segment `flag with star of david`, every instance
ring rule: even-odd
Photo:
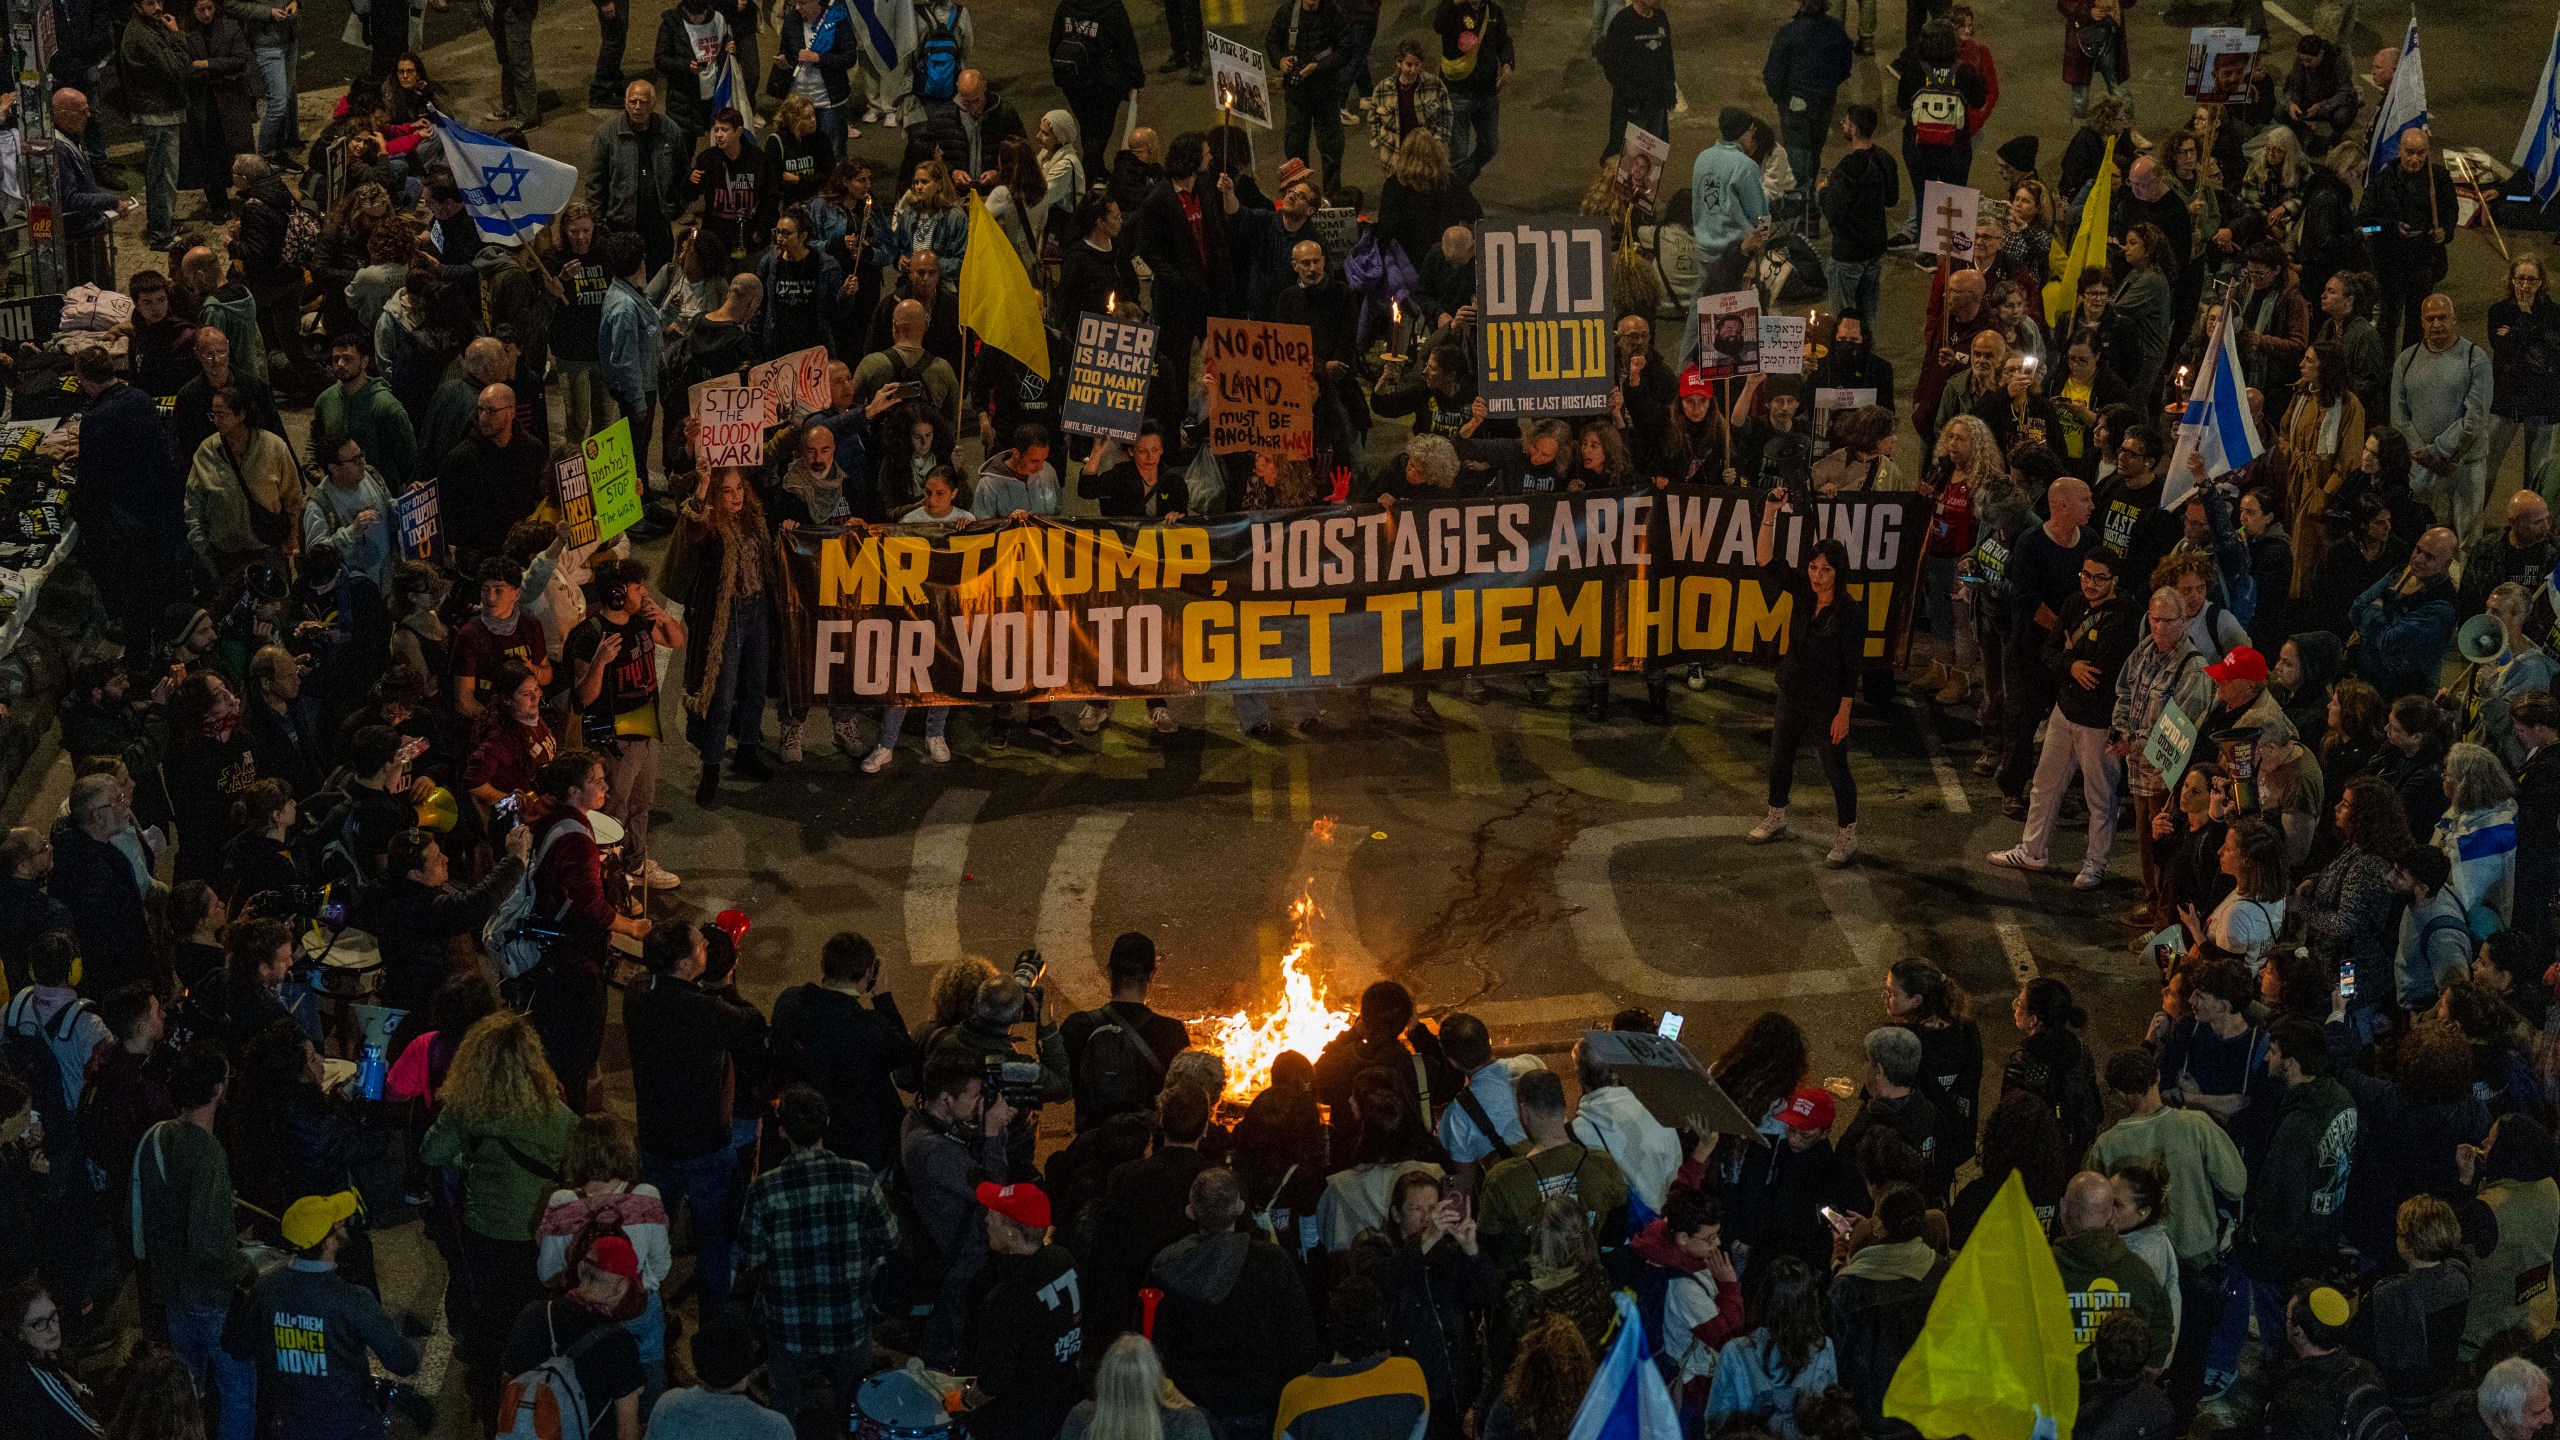
[[[481,237],[493,243],[511,247],[554,218],[575,196],[578,178],[577,168],[463,126],[438,112],[433,117],[462,199]]]
[[[2513,156],[2513,164],[2534,176],[2533,199],[2546,207],[2560,192],[2560,24],[2556,24],[2552,44],[2548,53],[2535,98]]]

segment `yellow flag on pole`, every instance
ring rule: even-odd
[[[959,324],[976,332],[982,342],[1009,355],[1045,380],[1051,375],[1051,359],[1040,299],[1014,247],[977,192],[969,197],[970,217],[958,296]]]
[[[2061,253],[2059,275],[2044,288],[2045,317],[2048,328],[2055,327],[2076,308],[2079,279],[2086,269],[2106,267],[2112,192],[2117,170],[2114,157],[2119,136],[2106,138],[2102,161],[2083,208],[2080,225],[2068,251]]]
[[[2041,1225],[2017,1175],[2012,1172],[1949,1268],[1920,1335],[1897,1369],[1882,1405],[1883,1415],[1910,1422],[1929,1440],[1962,1435],[1977,1440],[2029,1440],[2030,1435],[2069,1440],[2079,1401],[2076,1337],[2064,1285]]]

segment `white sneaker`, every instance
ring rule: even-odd
[[[900,115],[894,111],[885,111],[879,123],[885,127],[894,129],[900,127],[902,123]]]
[[[1989,853],[1986,858],[1992,865],[2040,874],[2048,868],[2048,862],[2031,856],[2021,844],[2007,850]]]
[[[928,736],[925,743],[928,758],[933,764],[948,764],[953,756],[946,739],[941,736]]]
[[[890,748],[883,746],[873,750],[861,763],[859,769],[866,774],[875,774],[885,769],[892,763],[894,756]]]
[[[1168,707],[1160,706],[1152,706],[1149,711],[1150,725],[1159,734],[1172,734],[1178,732],[1179,724],[1171,714]]]
[[[1096,702],[1088,702],[1080,710],[1076,728],[1082,733],[1089,735],[1097,733],[1109,717],[1110,709],[1108,705]]]
[[[841,753],[849,758],[864,752],[860,740],[860,727],[857,719],[847,718],[833,722],[832,728],[834,739]]]
[[[804,758],[803,735],[805,721],[786,721],[780,726],[779,749],[780,758],[783,763],[798,763]]]
[[[663,868],[656,859],[650,858],[644,864],[638,876],[646,888],[652,890],[671,890],[679,888],[682,882],[680,876]]]
[[[2103,884],[2107,876],[2107,868],[2104,863],[2084,864],[2072,882],[2074,888],[2083,891],[2095,890]]]
[[[1786,834],[1788,829],[1787,813],[1784,807],[1770,807],[1762,819],[1745,837],[1746,843],[1754,845],[1766,844]]]
[[[1833,844],[1823,860],[1825,867],[1837,870],[1846,867],[1857,853],[1856,833],[1857,828],[1855,822],[1838,827]]]

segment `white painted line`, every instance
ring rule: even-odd
[[[2029,945],[2024,928],[2014,919],[2001,918],[1993,920],[1993,927],[2016,981],[2022,985],[2038,977],[2040,969]]]
[[[1076,817],[1054,855],[1040,903],[1034,939],[1048,963],[1047,983],[1064,1003],[1076,1009],[1091,1008],[1109,999],[1107,983],[1097,966],[1093,943],[1094,908],[1104,865],[1114,841],[1131,818],[1127,811],[1091,811]]]
[[[937,797],[914,833],[910,875],[903,902],[910,964],[915,968],[936,971],[962,957],[958,923],[959,891],[966,869],[971,828],[990,796],[986,790],[950,790]]]
[[[2311,33],[2310,27],[2281,6],[2271,0],[2263,6],[2268,16],[2291,29],[2298,35]]]
[[[1568,1023],[1579,1028],[1601,1028],[1622,1007],[1614,996],[1599,991],[1579,994],[1482,1000],[1457,1008],[1484,1021],[1490,1027],[1521,1027]]]
[[[1924,745],[1939,792],[1943,808],[1950,814],[1971,815],[1970,802],[1956,770],[1946,755],[1934,708],[1913,702],[1906,701]]]

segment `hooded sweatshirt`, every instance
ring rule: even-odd
[[[2251,1176],[2242,1239],[2256,1275],[2289,1280],[2327,1261],[2337,1249],[2342,1208],[2358,1136],[2358,1114],[2348,1091],[2333,1077],[2322,1075],[2289,1087],[2279,1105],[2277,1127],[2266,1154]]]
[[[1221,1416],[1268,1416],[1276,1411],[1283,1386],[1322,1359],[1316,1341],[1319,1329],[1303,1283],[1288,1257],[1269,1242],[1240,1231],[1188,1236],[1165,1249],[1152,1266],[1149,1283],[1164,1290],[1153,1331],[1169,1379],[1199,1406]]]
[[[2170,1356],[2175,1322],[2167,1295],[2149,1264],[2131,1251],[2116,1230],[2101,1226],[2056,1241],[2052,1248],[2071,1309],[2084,1379],[2095,1378],[2095,1358],[2089,1348],[2101,1322],[2115,1310],[2137,1310],[2150,1325],[2151,1365],[2164,1368]]]
[[[1671,1182],[1682,1162],[1682,1149],[1677,1133],[1656,1119],[1625,1086],[1612,1085],[1584,1093],[1570,1129],[1576,1140],[1607,1152],[1617,1163],[1631,1196],[1651,1213],[1661,1214]]]
[[[1639,1295],[1648,1295],[1655,1284],[1662,1285],[1657,1342],[1661,1358],[1675,1368],[1671,1379],[1701,1401],[1714,1369],[1716,1353],[1742,1329],[1742,1299],[1739,1285],[1721,1287],[1700,1261],[1682,1250],[1669,1232],[1667,1219],[1654,1219],[1637,1235],[1630,1248],[1647,1269],[1638,1282]],[[1658,1317],[1647,1315],[1649,1325]]]

